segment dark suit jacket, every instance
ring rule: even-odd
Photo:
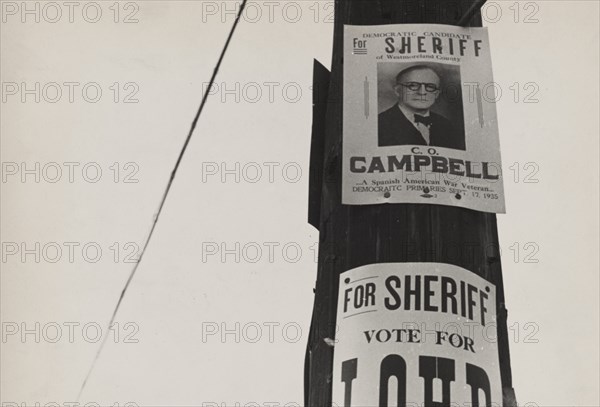
[[[378,115],[378,145],[383,146],[406,145],[427,145],[425,140],[421,134],[403,113],[399,108],[397,104]],[[430,146],[452,148],[452,149],[465,150],[465,143],[464,132],[459,131],[456,126],[443,116],[430,111],[430,116],[432,119],[432,123],[430,127]]]

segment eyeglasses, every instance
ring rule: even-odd
[[[421,88],[421,86],[424,86],[426,91],[429,92],[434,92],[439,90],[439,88],[436,84],[430,83],[410,82],[406,82],[408,83],[401,83],[399,84],[407,88],[412,91],[419,91]]]

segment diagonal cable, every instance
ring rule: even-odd
[[[77,400],[79,400],[92,373],[96,363],[104,347],[109,336],[108,332],[113,324],[122,301],[138,268],[140,264],[151,239],[167,197],[176,175],[181,162],[192,136],[204,107],[207,101],[208,96],[213,85],[217,74],[246,4],[248,0],[243,0],[241,4],[236,17],[212,74],[207,90],[204,94],[199,107],[193,120],[188,134],[179,155],[159,205],[158,211],[155,216],[139,257],[132,269],[128,278],[123,288],[112,315],[106,332],[88,372],[80,388]]]

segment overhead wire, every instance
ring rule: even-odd
[[[207,90],[203,96],[199,107],[192,122],[191,126],[173,169],[154,218],[139,257],[133,267],[123,288],[108,324],[108,329],[105,331],[103,339],[97,351],[93,361],[80,388],[77,399],[79,400],[84,391],[90,377],[106,343],[109,336],[109,331],[114,323],[117,314],[122,301],[141,262],[154,232],[168,195],[184,155],[191,139],[207,100],[222,62],[247,2],[247,0],[243,0],[237,14],[221,53],[211,76]]]

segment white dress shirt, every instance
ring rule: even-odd
[[[430,143],[430,128],[422,123],[416,123],[414,119],[415,112],[412,111],[398,104],[399,108],[405,116],[421,134],[425,140],[427,145],[431,144]],[[420,115],[427,117],[431,114],[428,112]]]

